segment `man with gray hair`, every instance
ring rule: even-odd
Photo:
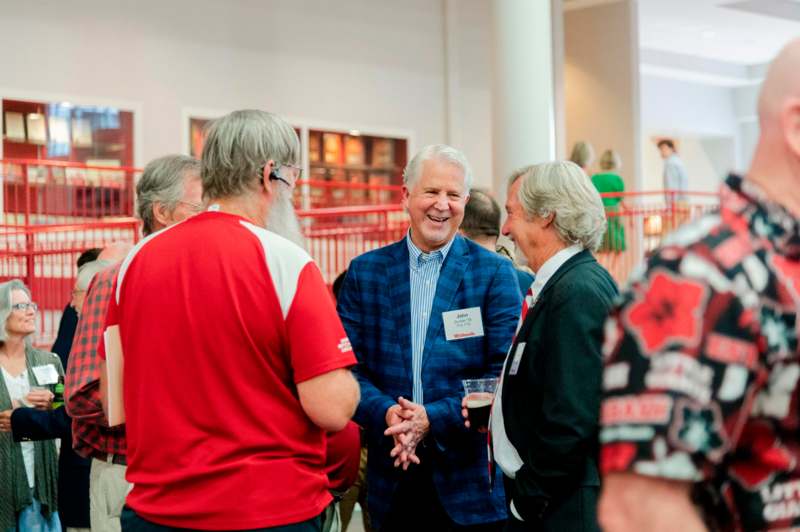
[[[124,426],[109,428],[100,404],[99,380],[100,376],[100,360],[97,349],[112,292],[113,282],[120,268],[120,263],[130,250],[130,244],[117,243],[107,246],[97,259],[107,267],[95,275],[91,283],[86,287],[81,283],[82,274],[90,272],[81,272],[76,290],[86,289],[85,302],[75,301],[80,317],[67,368],[64,394],[67,410],[72,418],[73,446],[78,455],[93,458],[90,477],[90,517],[92,530],[96,532],[118,532],[120,528],[120,515],[130,484],[125,480],[126,462],[126,432]],[[136,213],[143,223],[142,229],[145,238],[202,210],[202,188],[199,176],[199,161],[183,155],[171,155],[154,160],[147,165],[137,184]]]
[[[283,531],[318,531],[322,514],[331,502],[325,468],[325,431],[340,431],[350,420],[359,398],[358,385],[348,368],[356,361],[319,269],[303,248],[265,228],[282,189],[291,190],[299,176],[300,144],[294,129],[278,116],[261,111],[247,110],[230,113],[212,123],[203,149],[201,175],[208,211],[143,240],[125,260],[118,276],[106,321],[107,330],[117,326],[124,356],[124,402],[128,444],[127,477],[133,485],[121,517],[123,531],[164,531],[176,528],[215,530],[276,529]]]
[[[432,530],[500,530],[506,517],[502,484],[491,490],[487,473],[486,434],[465,428],[461,420],[462,379],[497,378],[513,333],[521,302],[512,262],[458,235],[472,180],[469,164],[461,152],[447,145],[433,145],[423,148],[409,163],[404,171],[403,202],[412,224],[405,239],[352,260],[339,295],[338,309],[359,362],[357,373],[363,395],[354,419],[365,428],[368,448],[368,505],[373,524],[378,530],[403,531],[421,527]]]
[[[596,514],[599,480],[596,460],[601,368],[601,341],[604,323],[617,292],[615,281],[591,254],[599,246],[605,231],[605,212],[600,196],[582,169],[572,162],[556,162],[525,167],[510,176],[506,207],[508,216],[501,231],[513,240],[536,274],[536,279],[526,295],[518,330],[508,355],[492,409],[491,427],[493,456],[505,475],[506,492],[510,512],[507,531],[599,531]]]

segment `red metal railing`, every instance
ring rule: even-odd
[[[2,196],[0,206],[3,217],[0,223],[11,225],[30,225],[46,223],[69,223],[88,218],[100,218],[112,216],[133,216],[133,208],[135,176],[141,171],[131,167],[116,167],[94,166],[77,163],[28,159],[0,159],[0,179]]]
[[[62,311],[70,299],[77,272],[76,260],[80,253],[91,248],[101,248],[113,242],[126,242],[135,243],[138,239],[138,221],[134,219],[76,224],[17,226],[0,225],[0,283],[12,279],[21,279],[31,290],[33,298],[39,305],[40,313],[35,341],[37,345],[49,346],[54,339]]]
[[[325,280],[331,284],[338,274],[348,267],[350,260],[359,255],[398,240],[405,234],[409,223],[401,205],[394,204],[363,207],[347,207],[298,211],[298,215],[303,223],[307,249],[319,266]]]
[[[718,194],[701,192],[648,191],[600,194],[606,204],[611,203],[618,198],[622,201],[616,206],[606,206],[608,228],[600,248],[596,254],[598,261],[605,266],[620,285],[625,283],[634,269],[653,251],[661,244],[663,238],[684,223],[718,208]]]
[[[54,337],[62,309],[67,302],[76,274],[75,260],[80,252],[93,247],[102,247],[113,241],[137,242],[138,238],[138,221],[128,218],[119,220],[75,224],[14,226],[0,225],[0,281],[21,278],[31,289],[43,312],[36,342],[46,346]],[[661,243],[663,237],[681,224],[715,208],[717,203],[717,194],[688,194],[689,201],[664,201],[675,197],[675,193],[659,191],[610,194],[602,195],[607,199],[623,197],[620,207],[608,208],[609,230],[597,255],[598,259],[622,285],[633,269]],[[309,252],[320,267],[326,282],[331,283],[355,256],[401,239],[408,228],[408,218],[399,204],[358,207],[346,207],[304,210],[298,211]]]

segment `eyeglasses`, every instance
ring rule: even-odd
[[[73,298],[81,293],[85,293],[87,291],[85,290],[77,289],[73,289],[72,292],[71,291]]]
[[[205,210],[205,207],[201,204],[186,201],[180,200],[177,203],[186,205],[192,212],[197,213],[201,212]]]
[[[294,165],[281,163],[275,163],[275,167],[269,177],[270,181],[280,181],[282,182],[291,188],[293,188],[296,182],[302,178],[302,168]],[[259,173],[262,177],[259,179],[263,185],[263,179],[264,167],[262,167]],[[291,169],[293,175],[288,175],[284,169]]]
[[[16,303],[11,305],[12,310],[21,311],[33,310],[35,313],[38,309],[38,305],[33,302],[26,302],[22,303]]]

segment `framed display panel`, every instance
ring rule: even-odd
[[[72,139],[73,145],[77,148],[92,148],[92,129],[90,121],[85,118],[74,118],[72,121]]]
[[[395,203],[400,201],[400,193],[392,188],[402,186],[402,172],[407,160],[408,138],[390,137],[310,128],[308,132],[309,192],[310,208]]]
[[[30,113],[26,115],[27,142],[31,144],[44,145],[47,143],[47,138],[45,116],[38,113]]]
[[[110,106],[75,104],[64,102],[31,101],[3,98],[2,103],[7,131],[10,116],[19,115],[24,117],[26,134],[23,140],[19,140],[19,124],[13,126],[17,134],[10,139],[7,133],[3,140],[3,158],[38,159],[83,163],[92,159],[117,160],[124,166],[134,166],[134,112]]]
[[[25,121],[23,114],[18,112],[4,111],[4,138],[10,141],[19,142],[26,142]]]

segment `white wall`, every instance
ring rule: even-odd
[[[673,132],[677,134],[689,134],[715,136],[735,134],[736,128],[736,118],[733,97],[733,89],[651,76],[643,75],[641,79],[641,112],[643,131]]]
[[[620,154],[623,164],[620,174],[625,181],[627,190],[637,190],[640,167],[638,40],[636,3],[628,0],[565,12],[564,21],[565,51],[564,79],[565,87],[567,157],[576,141],[589,141],[594,147],[598,157],[606,149],[614,149]]]
[[[182,117],[186,109],[229,110],[254,106],[311,122],[369,129],[412,131],[415,147],[445,141],[445,99],[443,12],[441,0],[350,0],[341,3],[322,0],[204,0],[80,1],[4,2],[0,44],[7,52],[0,57],[0,95],[41,94],[84,102],[127,102],[140,109],[141,144],[136,151],[138,166],[156,156],[181,150],[188,127]],[[464,149],[474,165],[479,184],[491,184],[490,101],[488,94],[490,80],[480,75],[488,71],[488,7],[483,0],[465,0],[466,7],[458,20],[466,26],[459,33],[459,67],[464,86],[455,108],[461,109],[460,126]]]
[[[734,89],[644,75],[641,80],[643,179],[643,190],[663,189],[662,180],[663,163],[654,142],[654,138],[669,137],[677,139],[680,145],[678,149],[689,174],[691,190],[706,191],[715,191],[726,172],[741,168],[740,132],[734,98]]]

